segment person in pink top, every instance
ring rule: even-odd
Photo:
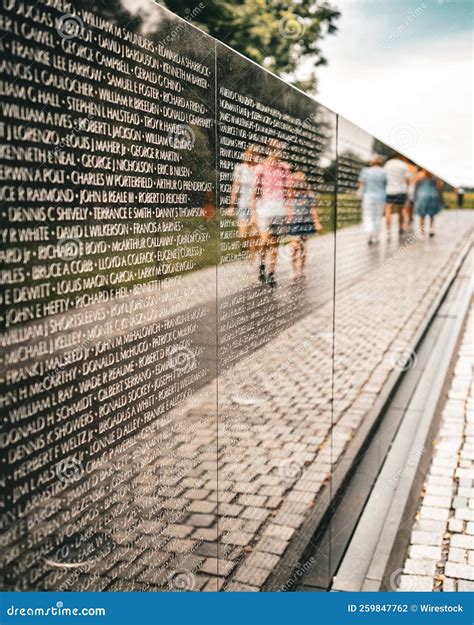
[[[289,165],[282,161],[283,146],[281,142],[275,139],[270,139],[267,144],[268,152],[266,157],[255,169],[255,175],[251,205],[251,221],[258,229],[260,238],[259,251],[260,256],[259,279],[261,284],[267,283],[272,288],[276,288],[275,271],[278,254],[279,237],[285,233],[291,218],[290,195],[292,184],[292,175]],[[268,275],[267,272],[267,258],[268,260]]]

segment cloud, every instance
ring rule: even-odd
[[[329,61],[329,67],[319,70],[319,89],[318,100],[400,150],[454,184],[474,185],[472,146],[472,123],[473,87],[470,78],[472,71],[472,40],[469,32],[460,32],[428,37],[421,36],[425,11],[434,10],[430,5],[417,11],[414,5],[409,14],[405,9],[389,19],[385,14],[372,15],[366,3],[346,2],[342,5],[343,17],[338,35],[324,43],[324,52]]]

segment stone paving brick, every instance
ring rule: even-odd
[[[438,532],[425,532],[414,530],[413,529],[411,537],[412,544],[421,545],[432,545],[436,546],[441,544],[442,540],[442,533]]]
[[[280,559],[278,555],[269,554],[262,551],[254,551],[246,558],[245,563],[249,566],[253,566],[257,568],[261,568],[268,569],[272,570],[278,563]]]
[[[455,513],[455,518],[467,521],[472,522],[474,521],[474,511],[468,508],[458,508]]]
[[[461,533],[463,530],[464,523],[461,519],[450,518],[449,521],[448,525],[448,529],[452,532]]]
[[[245,507],[235,504],[219,503],[218,512],[219,516],[230,517],[237,517],[242,511]]]
[[[415,560],[410,558],[406,560],[404,568],[404,573],[414,575],[434,577],[436,568],[436,560]]]
[[[188,512],[193,512],[198,513],[209,514],[215,512],[218,506],[213,502],[198,500],[191,502],[190,506],[187,508]]]
[[[246,533],[238,531],[231,531],[222,537],[222,544],[228,544],[244,546],[248,545],[254,538],[253,534]]]
[[[237,502],[240,505],[246,506],[263,507],[269,498],[265,496],[243,494],[238,497]]]
[[[226,586],[225,589],[226,590],[230,592],[259,592],[260,588],[257,586],[252,586],[238,582],[232,582]]]
[[[412,545],[409,549],[409,557],[416,559],[426,559],[441,560],[441,547],[428,546],[420,545]]]
[[[257,544],[255,548],[257,550],[268,552],[273,554],[282,555],[288,546],[288,542],[286,541],[271,537],[272,536],[264,536]]]
[[[269,536],[278,539],[288,541],[294,533],[294,528],[281,525],[271,524],[266,527],[264,532],[264,536]]]
[[[187,520],[187,524],[196,527],[209,527],[215,523],[217,519],[216,515],[206,514],[199,514],[195,513],[190,516]]]
[[[219,592],[224,584],[225,578],[210,578],[208,582],[206,584],[202,589],[203,592]]]
[[[174,524],[164,528],[162,532],[163,536],[168,536],[174,538],[184,538],[188,536],[193,531],[193,527],[190,527],[186,525],[178,525]]]
[[[199,528],[195,529],[192,535],[193,539],[201,541],[208,541],[208,542],[217,540],[219,533],[217,527],[211,528]]]
[[[235,566],[235,562],[225,560],[221,558],[207,558],[202,565],[200,569],[202,572],[210,575],[221,576],[227,577]]]
[[[466,558],[466,552],[464,549],[460,549],[455,547],[450,547],[449,549],[448,556],[448,560],[453,562],[464,563]]]
[[[257,568],[253,566],[249,566],[248,564],[243,564],[237,571],[233,579],[240,582],[254,586],[261,587],[269,576],[270,574],[270,570],[261,568]]]
[[[423,505],[420,510],[420,518],[432,519],[437,520],[447,520],[449,517],[449,510],[442,508],[436,508]]]
[[[474,581],[474,569],[472,566],[465,564],[461,564],[456,562],[452,562],[448,561],[445,567],[445,574],[451,577]]]
[[[460,592],[474,592],[474,582],[465,580],[461,578],[458,582],[458,586],[457,590]]]
[[[451,496],[443,496],[426,495],[423,501],[424,505],[439,508],[451,508]]]
[[[402,575],[400,579],[399,591],[414,592],[427,592],[432,591],[433,585],[433,580],[431,576],[406,575]]]
[[[175,538],[166,543],[163,548],[167,551],[171,553],[176,553],[180,554],[185,553],[189,553],[196,544],[195,540]]]
[[[474,549],[474,536],[472,536],[461,534],[456,534],[451,537],[450,542],[450,546],[458,547],[462,549]]]
[[[240,518],[251,520],[256,520],[263,521],[269,516],[270,512],[264,508],[252,507],[246,507],[240,515]]]

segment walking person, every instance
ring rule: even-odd
[[[359,187],[362,197],[363,226],[368,236],[368,245],[378,242],[379,235],[386,199],[387,175],[383,167],[383,158],[378,155],[372,159],[370,167],[365,167],[361,172],[359,178]]]
[[[241,162],[234,168],[233,182],[231,190],[229,210],[230,215],[236,215],[238,220],[239,236],[243,247],[252,261],[255,259],[256,251],[256,244],[258,237],[258,233],[255,226],[251,219],[251,210],[252,192],[254,187],[256,166],[257,166],[259,157],[258,149],[256,145],[251,145],[245,151]]]
[[[309,187],[305,174],[301,171],[297,171],[293,176],[291,211],[292,216],[289,225],[288,233],[292,237],[291,244],[291,258],[294,282],[304,277],[304,271],[306,262],[307,250],[307,243],[309,236],[322,230],[322,228],[317,211],[316,197]]]
[[[277,261],[279,240],[282,235],[286,233],[288,221],[291,217],[290,200],[290,195],[292,180],[290,166],[282,160],[283,146],[281,142],[275,139],[269,139],[267,146],[268,150],[266,158],[256,166],[254,186],[252,194],[251,209],[251,221],[258,229],[260,235],[259,246],[260,263],[259,270],[259,280],[262,285],[266,283],[272,288],[276,288],[275,270]]]
[[[405,219],[405,207],[407,203],[407,198],[409,179],[409,169],[407,164],[399,154],[395,154],[395,156],[386,162],[384,168],[387,175],[387,187],[386,191],[387,195],[385,210],[387,237],[390,238],[391,234],[391,216],[393,211],[398,211],[399,215],[399,234],[403,234],[406,228]]]
[[[457,189],[457,205],[459,209],[462,209],[464,206],[464,189],[461,187]]]
[[[425,218],[429,217],[429,238],[435,237],[434,228],[434,218],[442,209],[442,182],[435,179],[431,173],[423,168],[417,179],[415,190],[415,209],[420,221],[420,231],[423,236],[425,229]]]
[[[406,216],[407,227],[411,229],[413,224],[414,216],[415,192],[416,180],[419,172],[417,166],[412,163],[409,167],[409,180],[407,193]]]

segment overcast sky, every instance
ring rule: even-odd
[[[472,112],[473,106],[473,51],[472,24],[474,4],[469,1],[457,0],[332,0],[342,13],[337,34],[326,38],[322,46],[329,65],[318,69],[318,100],[411,157],[455,185],[474,185]]]

